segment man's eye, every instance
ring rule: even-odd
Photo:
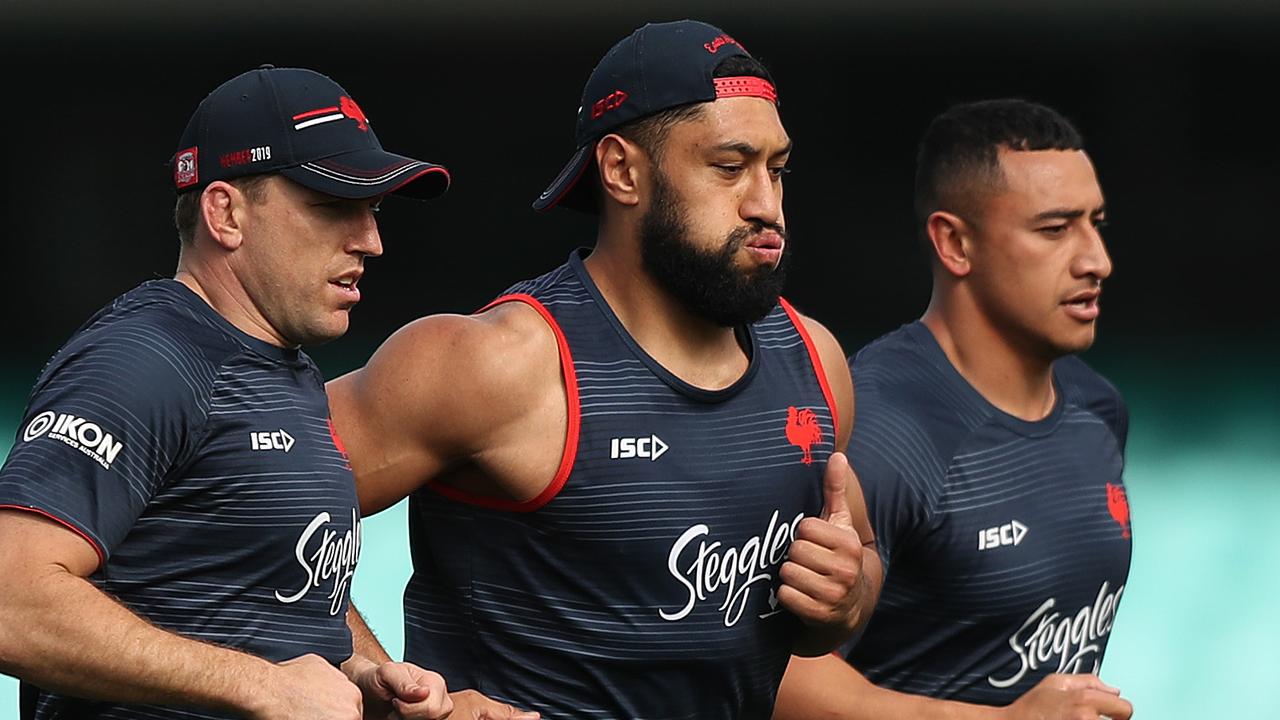
[[[784,166],[780,167],[770,167],[770,173],[775,177],[780,178],[791,173],[791,169],[787,167]]]
[[[715,167],[726,174],[735,175],[739,173],[743,170],[743,167],[739,165],[725,164],[716,164]]]

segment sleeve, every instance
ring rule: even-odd
[[[932,513],[927,498],[931,495],[925,491],[929,464],[921,458],[929,444],[915,423],[885,403],[874,389],[858,382],[855,375],[857,414],[849,445],[849,458],[861,485],[886,575],[890,572],[892,556],[926,529]]]
[[[126,535],[192,440],[198,424],[203,425],[194,358],[158,334],[116,326],[112,338],[81,348],[66,347],[46,368],[30,398],[13,447],[0,472],[0,507],[23,509],[49,517],[81,535],[94,546],[103,564]]]

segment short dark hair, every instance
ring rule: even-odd
[[[200,214],[200,199],[203,192],[203,187],[178,194],[174,209],[174,220],[181,245],[185,247],[190,246],[194,241],[196,227]],[[261,203],[265,197],[265,182],[273,173],[265,173],[232,179],[227,182],[240,190],[252,203]]]
[[[936,211],[952,209],[971,210],[977,193],[1000,188],[1004,181],[998,158],[999,148],[1021,151],[1059,150],[1079,150],[1083,148],[1083,137],[1070,121],[1049,107],[1019,99],[995,99],[955,105],[934,119],[921,140],[917,157],[915,185],[915,207],[918,228],[922,231],[929,216]]]
[[[613,132],[642,147],[656,163],[660,161],[667,137],[672,127],[681,122],[694,119],[702,113],[704,103],[693,103],[674,107],[634,120],[619,127]],[[773,84],[773,77],[761,62],[748,55],[729,56],[716,66],[712,74],[714,78],[729,77],[759,77]],[[598,208],[601,204],[603,190],[597,175],[595,186],[595,199]]]

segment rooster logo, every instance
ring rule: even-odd
[[[351,469],[348,453],[341,439],[331,418],[328,418],[327,422],[332,442],[341,455],[347,469]]]
[[[1131,537],[1128,525],[1130,514],[1126,492],[1122,486],[1110,484],[1106,482],[1108,508],[1112,518],[1122,526],[1122,537],[1127,539]]]
[[[357,127],[362,131],[368,131],[368,122],[367,118],[355,101],[348,97],[342,96],[339,103],[340,110],[343,115],[349,118],[357,121]]]
[[[791,406],[788,410],[788,415],[786,429],[786,436],[789,443],[800,447],[803,451],[802,462],[807,465],[812,464],[813,460],[811,450],[813,445],[821,442],[822,437],[821,430],[814,412],[810,409],[801,409]]]

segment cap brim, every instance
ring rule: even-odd
[[[450,182],[449,172],[442,166],[374,149],[363,149],[309,162],[279,171],[284,176],[309,188],[332,196],[350,199],[364,199],[392,193],[419,199],[428,199],[440,196],[448,189]]]
[[[590,194],[580,191],[576,191],[579,181],[592,161],[595,142],[584,144],[578,149],[552,183],[533,203],[533,209],[542,212],[547,211],[557,206],[564,206],[586,211],[594,211],[594,203],[590,198]]]

